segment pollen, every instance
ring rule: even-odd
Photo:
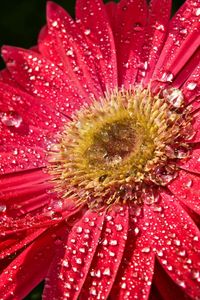
[[[49,171],[52,176],[56,192],[61,193],[62,199],[70,199],[78,205],[86,204],[91,208],[98,208],[121,202],[134,201],[139,204],[143,202],[141,192],[168,184],[176,175],[176,161],[186,155],[190,149],[184,141],[184,137],[191,125],[188,110],[184,110],[178,91],[172,91],[179,96],[179,105],[172,105],[170,99],[175,97],[171,95],[171,90],[162,94],[153,95],[149,88],[145,89],[138,87],[133,89],[116,91],[107,94],[98,101],[94,100],[91,106],[84,107],[72,115],[72,120],[68,122],[59,137],[59,142],[56,146],[56,151],[50,153],[49,162]]]

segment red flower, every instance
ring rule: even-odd
[[[1,299],[22,299],[40,282],[45,279],[43,299],[188,299],[200,299],[199,246],[200,178],[199,82],[200,78],[199,23],[200,8],[198,0],[187,0],[174,17],[170,20],[171,0],[160,1],[152,0],[148,8],[146,0],[111,2],[105,5],[99,0],[77,0],[76,22],[59,6],[50,2],[47,7],[47,25],[41,31],[37,47],[30,50],[4,46],[2,52],[7,68],[0,73],[0,117],[1,135],[0,140],[1,172],[0,187],[1,193],[0,212],[1,260],[0,291]]]

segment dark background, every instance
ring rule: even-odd
[[[0,46],[5,45],[3,44],[17,46],[25,48],[29,48],[37,43],[37,37],[39,32],[41,28],[45,23],[45,12],[46,0],[1,0],[0,7]],[[56,2],[68,10],[68,11],[74,17],[74,12],[75,0],[56,0]],[[25,300],[41,300],[41,292],[44,284],[40,284]],[[173,14],[184,2],[184,0],[173,0]],[[0,59],[0,70],[4,67],[4,62]]]

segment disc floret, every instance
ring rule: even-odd
[[[78,204],[86,203],[92,208],[107,205],[118,202],[135,201],[139,204],[142,200],[141,191],[160,185],[165,185],[176,176],[176,160],[179,158],[177,154],[180,147],[184,147],[188,152],[188,146],[182,141],[185,130],[190,124],[188,112],[184,112],[182,107],[173,107],[162,95],[153,95],[150,90],[138,87],[134,89],[114,91],[98,101],[94,101],[92,106],[83,108],[72,116],[72,121],[68,122],[60,136],[60,142],[57,146],[49,165],[49,170],[53,177],[57,191],[65,198],[70,198]]]

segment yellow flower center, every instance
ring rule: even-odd
[[[117,91],[107,95],[98,101],[94,101],[92,106],[83,108],[72,116],[72,121],[67,123],[60,137],[60,142],[57,146],[57,152],[51,155],[49,170],[53,177],[56,189],[65,198],[71,199],[78,204],[86,203],[93,208],[97,208],[119,202],[134,201],[138,203],[142,202],[141,192],[153,186],[165,185],[176,176],[176,161],[178,157],[180,147],[184,148],[184,153],[188,152],[188,145],[180,141],[181,136],[190,123],[187,112],[183,112],[179,96],[179,107],[175,106],[163,97],[152,95],[149,89],[143,89],[139,87],[134,89]]]

